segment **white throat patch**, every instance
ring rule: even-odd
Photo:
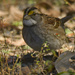
[[[35,20],[31,19],[27,20],[23,20],[23,23],[27,26],[31,26],[36,24],[37,22]]]

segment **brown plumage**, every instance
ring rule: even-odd
[[[54,49],[55,50],[61,48],[61,46],[65,43],[67,43],[66,39],[67,39],[65,34],[64,27],[64,23],[70,19],[71,18],[73,17],[69,16],[61,19],[52,17],[49,16],[44,14],[38,13],[38,9],[34,7],[30,7],[32,8],[27,8],[25,11],[23,18],[23,27],[22,34],[25,41],[29,46],[35,50],[36,50],[40,51],[42,44],[47,41],[47,43],[50,49]],[[33,13],[28,13],[31,11],[33,11]]]

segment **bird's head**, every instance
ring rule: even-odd
[[[40,15],[40,11],[35,7],[29,7],[25,9],[23,19],[23,25],[29,26],[36,25],[39,20],[40,22],[40,18],[41,20],[39,13]]]

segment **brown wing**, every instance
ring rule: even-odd
[[[46,30],[45,32],[47,33],[47,30],[49,32],[50,30],[50,33],[56,35],[54,36],[59,36],[61,40],[62,39],[65,39],[65,34],[64,30],[61,26],[61,20],[58,18],[50,17],[46,15],[44,16],[43,14],[44,25],[43,23],[42,29],[43,27],[45,31]],[[62,37],[61,38],[61,36],[62,36]]]
[[[54,28],[58,28],[61,24],[61,22],[59,18],[50,17],[46,15],[43,16],[45,20],[44,19],[45,24],[49,24],[53,26]]]

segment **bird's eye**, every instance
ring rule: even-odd
[[[35,12],[33,11],[31,11],[27,14],[30,15],[31,15]]]

